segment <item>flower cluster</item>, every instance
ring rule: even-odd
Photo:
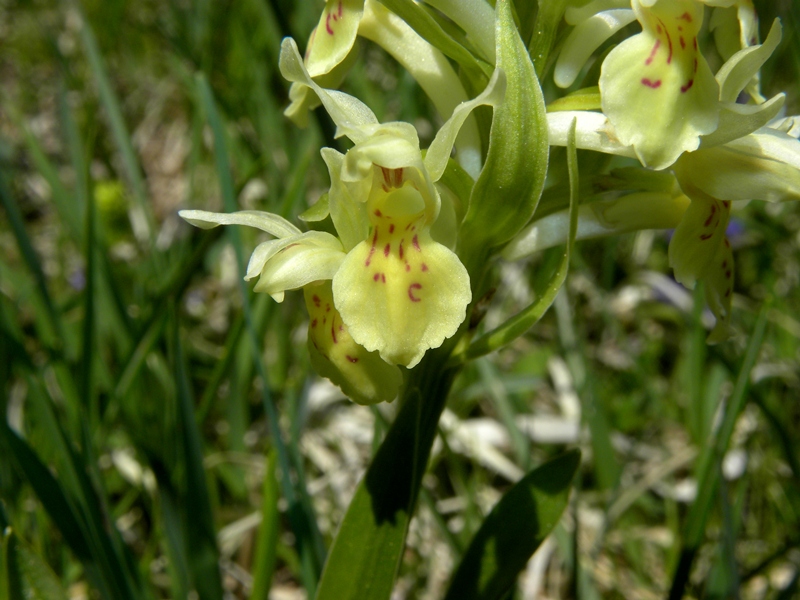
[[[230,214],[191,210],[180,211],[180,215],[192,224],[205,228],[231,224],[254,226],[276,237],[259,245],[251,255],[246,279],[259,278],[254,290],[269,293],[276,301],[282,301],[286,290],[303,289],[310,318],[309,347],[315,369],[341,387],[354,401],[369,403],[393,399],[402,380],[397,364],[411,369],[426,352],[454,334],[464,320],[471,297],[469,274],[447,243],[455,240],[454,217],[440,218],[440,214],[454,212],[450,193],[440,194],[437,183],[443,175],[459,131],[475,106],[497,103],[505,91],[502,72],[497,70],[482,94],[457,106],[423,158],[416,129],[408,123],[379,123],[372,111],[355,97],[321,87],[312,79],[292,39],[283,42],[280,63],[282,74],[296,86],[302,86],[314,92],[338,127],[338,134],[347,136],[354,144],[344,155],[328,147],[321,151],[332,180],[326,207],[338,235],[316,231],[302,232],[280,216],[251,210]]]
[[[329,219],[335,232],[302,231],[278,215],[255,211],[221,214],[189,209],[179,213],[190,223],[205,228],[231,224],[257,227],[274,237],[256,247],[245,278],[258,278],[255,288],[282,302],[286,290],[302,289],[309,315],[309,350],[314,367],[358,403],[373,403],[394,398],[403,380],[403,368],[414,368],[426,352],[459,332],[473,298],[474,282],[458,254],[486,258],[501,251],[512,260],[569,239],[570,220],[566,210],[539,217],[535,212],[547,168],[547,145],[567,145],[639,161],[618,183],[614,196],[578,207],[577,238],[651,228],[675,228],[668,255],[678,281],[690,287],[700,280],[717,321],[710,343],[729,338],[733,287],[733,255],[726,233],[733,201],[757,199],[779,201],[800,198],[800,129],[793,118],[779,118],[785,95],[761,96],[759,71],[781,41],[781,23],[774,22],[764,43],[759,43],[757,16],[750,0],[595,0],[566,12],[566,21],[574,27],[562,47],[553,71],[556,84],[566,89],[576,82],[588,61],[610,37],[637,21],[642,28],[605,54],[596,83],[545,108],[534,67],[521,40],[508,1],[498,0],[496,12],[483,0],[427,0],[464,32],[459,43],[426,25],[439,42],[435,46],[376,0],[328,0],[303,58],[291,38],[281,47],[280,70],[291,85],[286,115],[302,127],[310,109],[322,105],[336,125],[336,136],[346,136],[354,145],[345,153],[322,148],[332,185],[315,208],[315,219]],[[353,62],[358,36],[379,44],[417,80],[445,121],[425,153],[414,126],[401,122],[381,123],[363,102],[336,89]],[[703,23],[707,13],[722,66],[714,75],[703,52]],[[481,129],[472,111],[481,104],[495,107],[491,130]],[[484,90],[471,100],[465,89]],[[462,63],[458,73],[451,60]]]
[[[733,284],[733,254],[725,234],[733,201],[757,199],[772,201],[799,199],[797,184],[800,164],[800,143],[786,130],[785,121],[776,121],[786,99],[781,93],[766,101],[759,91],[759,70],[781,41],[781,25],[776,20],[763,44],[758,43],[758,21],[751,0],[597,0],[566,15],[575,26],[556,64],[555,79],[560,86],[573,85],[585,61],[610,36],[637,19],[643,30],[614,47],[603,60],[599,81],[601,113],[577,111],[550,114],[551,144],[564,144],[568,125],[577,118],[579,148],[638,158],[643,166],[673,172],[678,188],[667,203],[686,206],[677,222],[671,217],[659,224],[650,219],[652,227],[677,227],[669,247],[669,258],[677,280],[690,288],[698,281],[704,281],[707,302],[718,320],[709,342],[723,341],[731,335],[730,318]],[[714,7],[711,20],[719,54],[728,59],[714,76],[698,42],[706,6]],[[641,216],[632,213],[649,211],[647,198],[639,198],[638,206],[629,205],[622,229],[633,229]],[[538,223],[522,235],[509,255],[517,256],[541,227]],[[619,229],[611,224],[606,231]]]

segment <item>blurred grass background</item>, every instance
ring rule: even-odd
[[[241,281],[242,261],[260,239],[256,231],[195,231],[175,215],[180,208],[269,210],[293,219],[325,191],[329,181],[318,148],[340,145],[325,114],[317,111],[307,131],[294,128],[282,115],[288,87],[276,69],[280,39],[291,34],[303,48],[323,3],[264,0],[160,2],[7,0],[0,3],[0,400],[5,417],[0,440],[0,522],[47,563],[68,598],[184,598],[256,598],[293,599],[311,596],[338,520],[396,407],[356,407],[310,371],[305,346],[306,316],[300,295],[289,293],[283,305],[253,294]],[[702,538],[688,592],[701,597],[791,598],[800,591],[800,213],[796,205],[769,206],[755,202],[736,212],[734,323],[741,336],[713,348],[704,344],[709,317],[700,294],[685,291],[668,276],[665,233],[650,232],[579,244],[567,286],[541,323],[512,347],[470,365],[459,378],[444,418],[397,586],[397,598],[439,598],[469,539],[492,504],[525,471],[572,445],[585,451],[580,480],[569,513],[521,578],[516,598],[663,598],[688,537],[686,524],[699,489],[712,489],[711,511],[700,518]],[[344,88],[369,104],[381,120],[406,120],[418,126],[424,148],[441,122],[411,78],[378,49],[365,44]],[[800,112],[798,6],[788,1],[758,3],[763,28],[778,14],[784,19],[784,41],[762,76],[768,96],[786,90],[788,113]],[[495,324],[545,286],[562,252],[554,248],[524,263],[498,265],[499,291],[486,322]],[[717,421],[751,374],[724,458],[713,454]],[[765,334],[752,339],[764,301]],[[558,93],[545,82],[549,100]]]

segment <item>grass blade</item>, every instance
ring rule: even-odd
[[[277,466],[277,456],[274,449],[267,455],[265,476],[262,489],[262,504],[261,511],[262,519],[258,533],[258,539],[254,563],[254,577],[252,590],[250,596],[250,600],[260,600],[267,598],[272,578],[276,560],[276,553],[279,531],[279,513],[278,508],[279,488],[276,470]]]
[[[749,340],[732,395],[724,412],[723,421],[703,451],[699,462],[698,477],[698,494],[689,511],[685,525],[683,544],[678,564],[673,579],[669,599],[674,600],[682,599],[694,559],[704,537],[705,528],[719,481],[720,463],[728,447],[735,424],[747,401],[747,389],[749,385],[750,375],[759,353],[765,334],[770,303],[766,302],[762,307]]]
[[[173,325],[173,338],[175,354],[175,379],[177,383],[177,417],[178,431],[185,479],[184,500],[182,508],[186,526],[186,539],[188,560],[194,586],[201,600],[222,600],[223,593],[219,565],[219,553],[216,542],[216,536],[211,506],[206,481],[200,435],[193,414],[193,404],[190,392],[184,355],[176,321]]]
[[[2,552],[0,556],[0,600],[67,600],[67,596],[62,587],[59,580],[47,564],[24,543],[15,534],[11,528],[6,528],[2,541]]]
[[[48,323],[51,329],[51,335],[56,337],[58,347],[65,343],[63,327],[60,314],[56,309],[48,289],[47,283],[41,263],[35,251],[25,228],[22,215],[7,186],[2,171],[0,171],[0,201],[5,209],[15,238],[21,253],[36,282],[38,290],[45,307]]]
[[[302,502],[295,491],[292,478],[293,467],[278,422],[277,410],[270,394],[267,374],[261,359],[261,347],[246,286],[244,281],[245,263],[241,240],[237,228],[228,228],[227,232],[235,249],[240,275],[239,279],[245,323],[252,348],[252,354],[256,372],[263,382],[261,387],[262,399],[273,443],[276,449],[281,470],[282,492],[289,505],[289,517],[295,534],[303,571],[302,576],[305,588],[311,595],[315,589],[324,558],[324,548],[316,521],[310,507]],[[200,102],[205,112],[214,135],[214,151],[217,170],[226,211],[231,212],[238,210],[229,163],[224,131],[209,84],[203,75],[199,73],[197,80]]]
[[[147,200],[148,196],[146,185],[127,127],[124,120],[120,103],[114,91],[102,56],[99,49],[95,35],[85,14],[80,10],[81,18],[80,35],[92,73],[94,77],[100,99],[109,121],[111,132],[119,152],[137,205],[131,211],[131,223],[134,233],[139,240],[149,240],[154,247],[155,229],[155,222]]]
[[[91,561],[91,551],[84,532],[85,526],[66,495],[62,486],[27,443],[20,437],[3,421],[0,425],[0,443],[3,447],[3,460],[7,460],[14,464],[20,474],[30,483],[45,509],[60,531],[66,543],[81,561]]]

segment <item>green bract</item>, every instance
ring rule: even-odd
[[[533,65],[514,23],[509,2],[498,3],[496,27],[496,46],[497,69],[505,71],[508,81],[505,101],[495,108],[486,162],[474,187],[461,233],[464,250],[469,251],[475,247],[490,248],[505,243],[518,233],[534,212],[542,190],[547,169],[549,146],[544,100]]]

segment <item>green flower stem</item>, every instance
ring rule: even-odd
[[[457,369],[446,366],[458,336],[454,336],[439,348],[428,352],[419,365],[410,372],[401,400],[401,408],[355,494],[350,504],[328,555],[316,596],[317,600],[385,600],[390,597],[403,553],[407,531],[419,494],[421,481],[425,472],[440,418]]]

